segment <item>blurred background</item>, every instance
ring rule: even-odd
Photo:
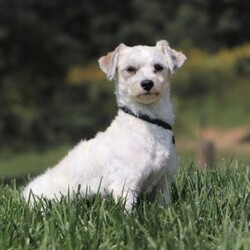
[[[82,138],[91,138],[100,130],[104,130],[117,112],[113,84],[107,81],[105,76],[98,67],[97,59],[113,49],[122,42],[130,46],[140,44],[154,45],[158,39],[167,39],[173,48],[183,51],[188,59],[186,63],[172,79],[172,94],[176,116],[175,132],[177,140],[177,147],[181,160],[190,157],[195,163],[201,160],[200,152],[204,141],[210,145],[203,150],[216,152],[210,157],[243,160],[249,160],[250,144],[250,17],[250,2],[246,0],[154,0],[129,0],[125,1],[109,0],[0,0],[0,177],[9,178],[38,173],[47,168],[52,166],[76,143]]]

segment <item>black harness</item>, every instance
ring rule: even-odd
[[[172,130],[172,126],[169,124],[161,120],[156,118],[152,118],[147,115],[140,113],[138,115],[132,112],[128,107],[124,106],[118,108],[122,110],[122,111],[135,117],[147,122],[161,127],[167,130],[173,131]],[[176,137],[172,136],[172,143],[175,144],[175,138]]]

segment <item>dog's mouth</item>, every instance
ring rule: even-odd
[[[145,98],[150,97],[148,98],[153,97],[158,97],[160,93],[158,92],[145,91],[145,92],[139,94],[138,97],[147,97]]]
[[[148,92],[141,94],[144,96],[158,96],[159,94],[160,93],[155,93]]]
[[[156,92],[152,92],[146,91],[148,92],[139,93],[141,94],[137,95],[137,99],[139,103],[140,102],[144,104],[151,104],[155,102],[159,99],[160,93]]]

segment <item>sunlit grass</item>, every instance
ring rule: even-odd
[[[230,161],[217,166],[217,170],[200,172],[186,163],[182,163],[182,167],[175,180],[175,186],[172,190],[172,203],[166,208],[160,206],[156,203],[150,204],[143,200],[130,214],[124,212],[124,207],[122,203],[115,204],[111,198],[103,199],[98,196],[88,200],[78,195],[72,202],[65,198],[56,203],[44,201],[30,209],[20,198],[19,188],[13,184],[0,187],[0,249],[7,249],[203,249],[248,250],[250,243],[250,170],[247,164],[239,169],[230,167]],[[47,207],[44,211],[43,206]]]

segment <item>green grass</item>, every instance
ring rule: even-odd
[[[1,152],[0,157],[0,176],[9,178],[18,176],[27,175],[27,173],[34,174],[40,173],[49,167],[53,167],[67,152],[70,148],[72,147],[68,146],[55,147],[57,148],[38,152],[39,151],[32,151],[20,153],[8,152]]]
[[[172,249],[203,249],[248,250],[250,245],[250,165],[244,164],[237,168],[226,166],[230,164],[223,162],[216,170],[201,172],[191,167],[182,167],[175,179],[175,186],[172,190],[173,201],[166,209],[155,203],[150,204],[143,200],[130,214],[124,212],[122,203],[115,204],[111,198],[102,199],[98,196],[88,200],[77,195],[73,201],[69,201],[65,198],[58,202],[42,201],[31,209],[20,199],[20,188],[14,184],[0,186],[0,249]],[[182,165],[187,166],[187,162]]]

